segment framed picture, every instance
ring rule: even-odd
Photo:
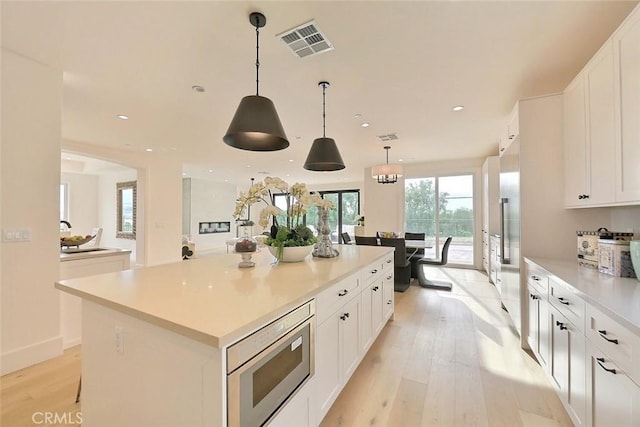
[[[199,222],[199,234],[225,233],[230,232],[230,221],[220,221],[218,222]]]

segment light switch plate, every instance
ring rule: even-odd
[[[11,229],[3,229],[3,242],[24,242],[31,241],[31,228],[13,228]]]

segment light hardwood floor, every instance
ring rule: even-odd
[[[343,426],[386,426],[397,427],[442,426],[539,427],[572,425],[557,396],[535,360],[519,348],[519,340],[499,302],[497,292],[484,275],[474,270],[428,268],[428,277],[454,281],[453,292],[436,291],[412,286],[404,293],[396,293],[395,319],[389,322],[323,421],[322,427]],[[74,403],[80,369],[80,347],[73,347],[58,358],[1,377],[2,426],[18,427],[35,425],[45,413],[54,413],[73,421],[81,407]]]
[[[497,291],[479,271],[427,267],[427,277],[453,281],[453,290],[449,292],[426,289],[413,285],[404,293],[395,293],[395,319],[389,322],[323,421],[321,426],[390,426],[397,427],[432,426],[465,426],[516,427],[573,426],[569,418],[541,368],[532,357],[520,349],[518,336],[512,326],[507,313],[501,309]]]

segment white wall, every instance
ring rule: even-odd
[[[191,239],[195,244],[196,253],[213,249],[226,248],[225,241],[236,236],[236,223],[232,215],[235,208],[235,202],[238,195],[236,186],[231,184],[219,183],[192,178],[190,188],[190,216]],[[199,234],[199,222],[218,222],[227,221],[231,224],[230,232],[225,233]],[[259,226],[255,225],[254,232],[258,232]],[[256,207],[252,210],[259,210],[255,204]]]
[[[85,235],[90,234],[93,228],[100,225],[98,220],[99,216],[98,211],[98,177],[95,175],[62,172],[60,182],[68,184],[69,213],[68,220],[73,225],[70,231],[72,235]]]
[[[27,228],[31,230],[31,241],[2,243],[1,274],[1,337],[0,346],[2,375],[61,354],[62,342],[59,325],[60,312],[58,291],[53,286],[59,275],[59,204],[62,73],[6,50],[1,49],[1,84],[2,88],[1,107],[1,215],[2,229]]]

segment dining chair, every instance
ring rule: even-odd
[[[442,290],[452,290],[452,283],[447,281],[431,280],[427,279],[424,273],[424,269],[421,265],[426,265],[443,266],[447,264],[448,260],[448,252],[452,240],[452,236],[448,236],[442,248],[440,259],[427,258],[423,258],[418,261],[418,269],[417,273],[419,285],[425,288],[430,288]]]
[[[411,278],[417,278],[417,272],[419,268],[418,261],[424,257],[424,249],[415,249],[407,248],[406,252],[409,257],[409,260],[411,264]],[[424,241],[426,235],[425,233],[421,233],[405,232],[405,236],[404,236],[406,240],[419,240]]]
[[[355,237],[356,245],[361,245],[378,246],[378,240],[376,237],[356,236]]]
[[[411,281],[411,265],[406,253],[406,243],[404,238],[388,238],[380,237],[380,246],[395,247],[394,258],[394,291],[403,292],[409,288]]]
[[[348,233],[346,232],[342,232],[344,233],[341,233],[342,240],[344,244],[349,244],[351,241],[351,239]]]

